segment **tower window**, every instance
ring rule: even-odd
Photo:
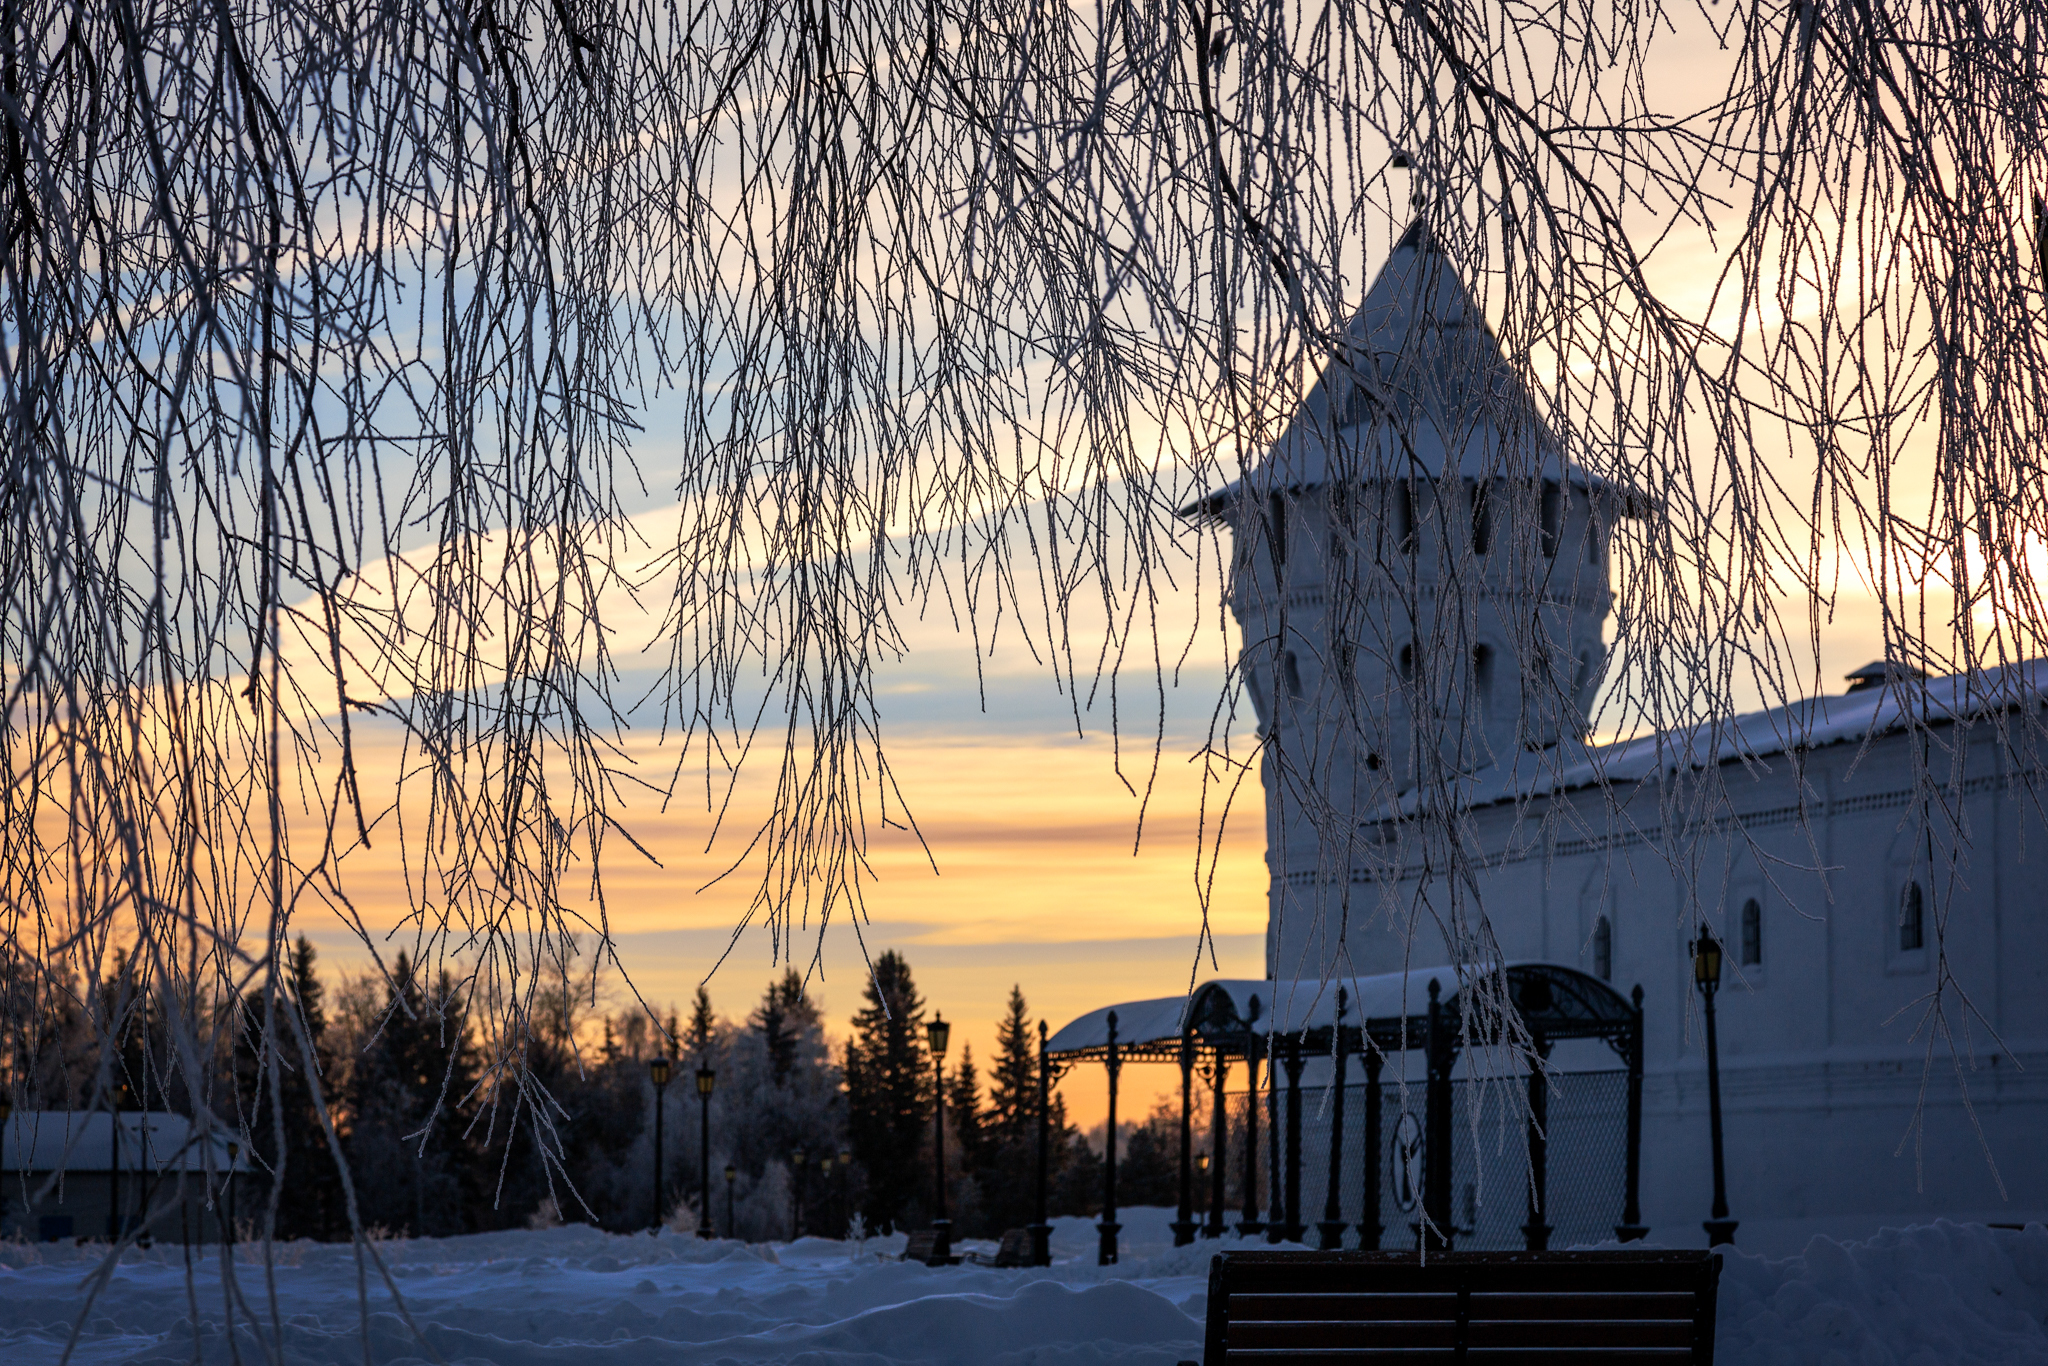
[[[1467,480],[1471,515],[1471,546],[1475,556],[1484,556],[1490,553],[1493,536],[1493,519],[1490,480]]]
[[[1292,650],[1285,652],[1283,660],[1284,681],[1287,694],[1294,698],[1300,698],[1303,694],[1302,684],[1296,654]]]
[[[1269,535],[1273,558],[1276,565],[1286,564],[1288,551],[1285,501],[1282,494],[1275,492],[1269,496]]]
[[[1559,483],[1547,480],[1542,483],[1541,504],[1541,533],[1542,553],[1547,558],[1553,558],[1557,555],[1560,541],[1563,506],[1563,489]]]
[[[1740,920],[1740,963],[1745,966],[1762,965],[1761,929],[1761,907],[1758,899],[1750,898],[1743,904]]]
[[[1491,706],[1494,668],[1494,652],[1492,647],[1483,644],[1476,647],[1473,653],[1473,666],[1472,681],[1474,709],[1481,715],[1485,715]]]
[[[1414,645],[1405,643],[1400,650],[1398,664],[1401,677],[1403,682],[1412,683],[1415,678],[1415,660]]]
[[[1921,950],[1924,946],[1924,898],[1922,889],[1918,881],[1908,881],[1902,892],[1898,924],[1899,932],[1899,947],[1901,951]]]
[[[1593,964],[1595,975],[1604,981],[1612,979],[1612,929],[1608,918],[1603,915],[1597,919],[1593,934]]]
[[[1414,492],[1410,482],[1400,481],[1394,485],[1395,524],[1399,538],[1398,549],[1403,553],[1412,553],[1416,548],[1416,524]]]

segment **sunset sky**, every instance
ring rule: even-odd
[[[904,829],[873,829],[864,923],[834,919],[812,985],[842,1039],[866,982],[863,950],[903,952],[929,1005],[955,1024],[950,1062],[968,1044],[981,1064],[993,1053],[995,1023],[1013,982],[1051,1028],[1109,1001],[1184,992],[1197,977],[1259,975],[1264,963],[1264,804],[1254,777],[1239,784],[1214,874],[1217,808],[1229,788],[1212,780],[1207,844],[1202,840],[1202,752],[1236,632],[1222,632],[1214,578],[1185,575],[1161,601],[1162,639],[1181,665],[1166,685],[1157,779],[1150,778],[1163,695],[1148,657],[1116,679],[1114,705],[1123,731],[1120,762],[1107,677],[1079,714],[1032,643],[1007,624],[982,656],[942,613],[903,612],[908,657],[883,667],[878,685],[887,757],[931,855]],[[609,922],[634,983],[651,1004],[683,1010],[703,979],[720,1014],[741,1020],[780,971],[770,930],[758,921],[733,938],[758,885],[748,868],[716,880],[745,846],[765,810],[774,754],[753,758],[714,846],[701,765],[683,777],[671,802],[627,789],[621,821],[661,866],[613,838],[603,860]],[[394,840],[385,832],[347,858],[349,894],[388,956],[409,942]],[[367,964],[365,949],[335,918],[298,917],[333,968],[355,972]],[[648,728],[629,737],[626,749],[651,784],[665,784],[677,758]],[[357,734],[366,772],[388,777],[396,765],[395,738],[369,722]],[[1124,1114],[1141,1113],[1171,1085],[1170,1069],[1132,1068]],[[1065,1089],[1077,1119],[1099,1121],[1104,1098],[1098,1069],[1071,1079]],[[1202,908],[1196,878],[1213,876],[1215,962],[1195,963]],[[619,696],[638,695],[655,677],[652,666],[628,657]],[[1092,667],[1101,634],[1077,611],[1078,653]],[[817,925],[797,926],[798,969],[808,968]],[[609,1009],[626,1010],[632,995],[615,973],[608,982]],[[1140,797],[1151,780],[1152,796],[1139,840]],[[1241,758],[1248,727],[1241,719],[1233,744]]]

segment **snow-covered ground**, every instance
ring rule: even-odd
[[[1093,1265],[1094,1229],[1080,1220],[1060,1221],[1053,1242],[1059,1262],[1049,1270],[935,1269],[888,1260],[902,1239],[874,1239],[863,1248],[815,1239],[758,1247],[674,1235],[619,1237],[576,1227],[378,1245],[404,1306],[369,1268],[369,1359],[380,1366],[432,1361],[520,1366],[802,1363],[806,1366],[967,1363],[983,1366],[1079,1366],[1106,1361],[1143,1366],[1199,1357],[1207,1260],[1216,1243],[1176,1250],[1167,1245],[1167,1211],[1130,1210],[1124,1265],[1104,1270]],[[2019,1233],[1941,1222],[1846,1244],[1815,1238],[1801,1256],[1776,1261],[1736,1252],[1723,1269],[1716,1360],[1726,1366],[1827,1363],[2048,1364],[2048,1230],[2037,1225]],[[281,1245],[272,1277],[246,1247],[225,1290],[217,1250],[196,1250],[189,1277],[184,1248],[158,1245],[107,1269],[93,1248],[0,1243],[0,1358],[14,1366],[57,1361],[82,1320],[71,1361],[360,1366],[365,1360],[357,1262],[348,1245]],[[230,1296],[242,1305],[233,1343],[224,1330]]]

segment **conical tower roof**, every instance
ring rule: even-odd
[[[1340,481],[1439,476],[1453,471],[1468,477],[1563,477],[1582,484],[1598,483],[1564,461],[1557,439],[1540,417],[1539,407],[1510,364],[1461,275],[1423,220],[1417,219],[1400,238],[1287,427],[1247,476],[1183,510],[1183,514],[1218,513],[1248,484],[1254,493],[1307,490]]]

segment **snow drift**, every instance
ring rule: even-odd
[[[1143,1366],[1199,1356],[1209,1244],[1171,1250],[1154,1240],[1164,1212],[1132,1211],[1133,1241],[1122,1267],[1092,1266],[1092,1230],[1079,1220],[1061,1221],[1054,1246],[1067,1259],[1046,1270],[932,1269],[888,1260],[902,1239],[874,1239],[861,1248],[815,1239],[765,1247],[664,1235],[616,1236],[578,1227],[377,1244],[399,1301],[367,1261],[368,1316],[358,1299],[358,1259],[347,1245],[281,1244],[267,1273],[255,1248],[240,1248],[227,1278],[218,1249],[195,1249],[188,1280],[185,1248],[166,1246],[129,1253],[113,1268],[95,1248],[13,1243],[0,1247],[0,1357],[15,1363],[57,1362],[75,1333],[72,1361],[92,1363],[278,1363],[282,1366],[359,1366],[367,1355],[382,1366],[432,1361],[499,1366],[566,1366],[570,1363],[789,1363],[793,1366],[1076,1366],[1112,1362]],[[1847,1244],[1816,1237],[1801,1256],[1773,1261],[1735,1251],[1723,1271],[1716,1360],[1729,1364],[1826,1363],[2048,1363],[2048,1232],[1938,1223]]]

